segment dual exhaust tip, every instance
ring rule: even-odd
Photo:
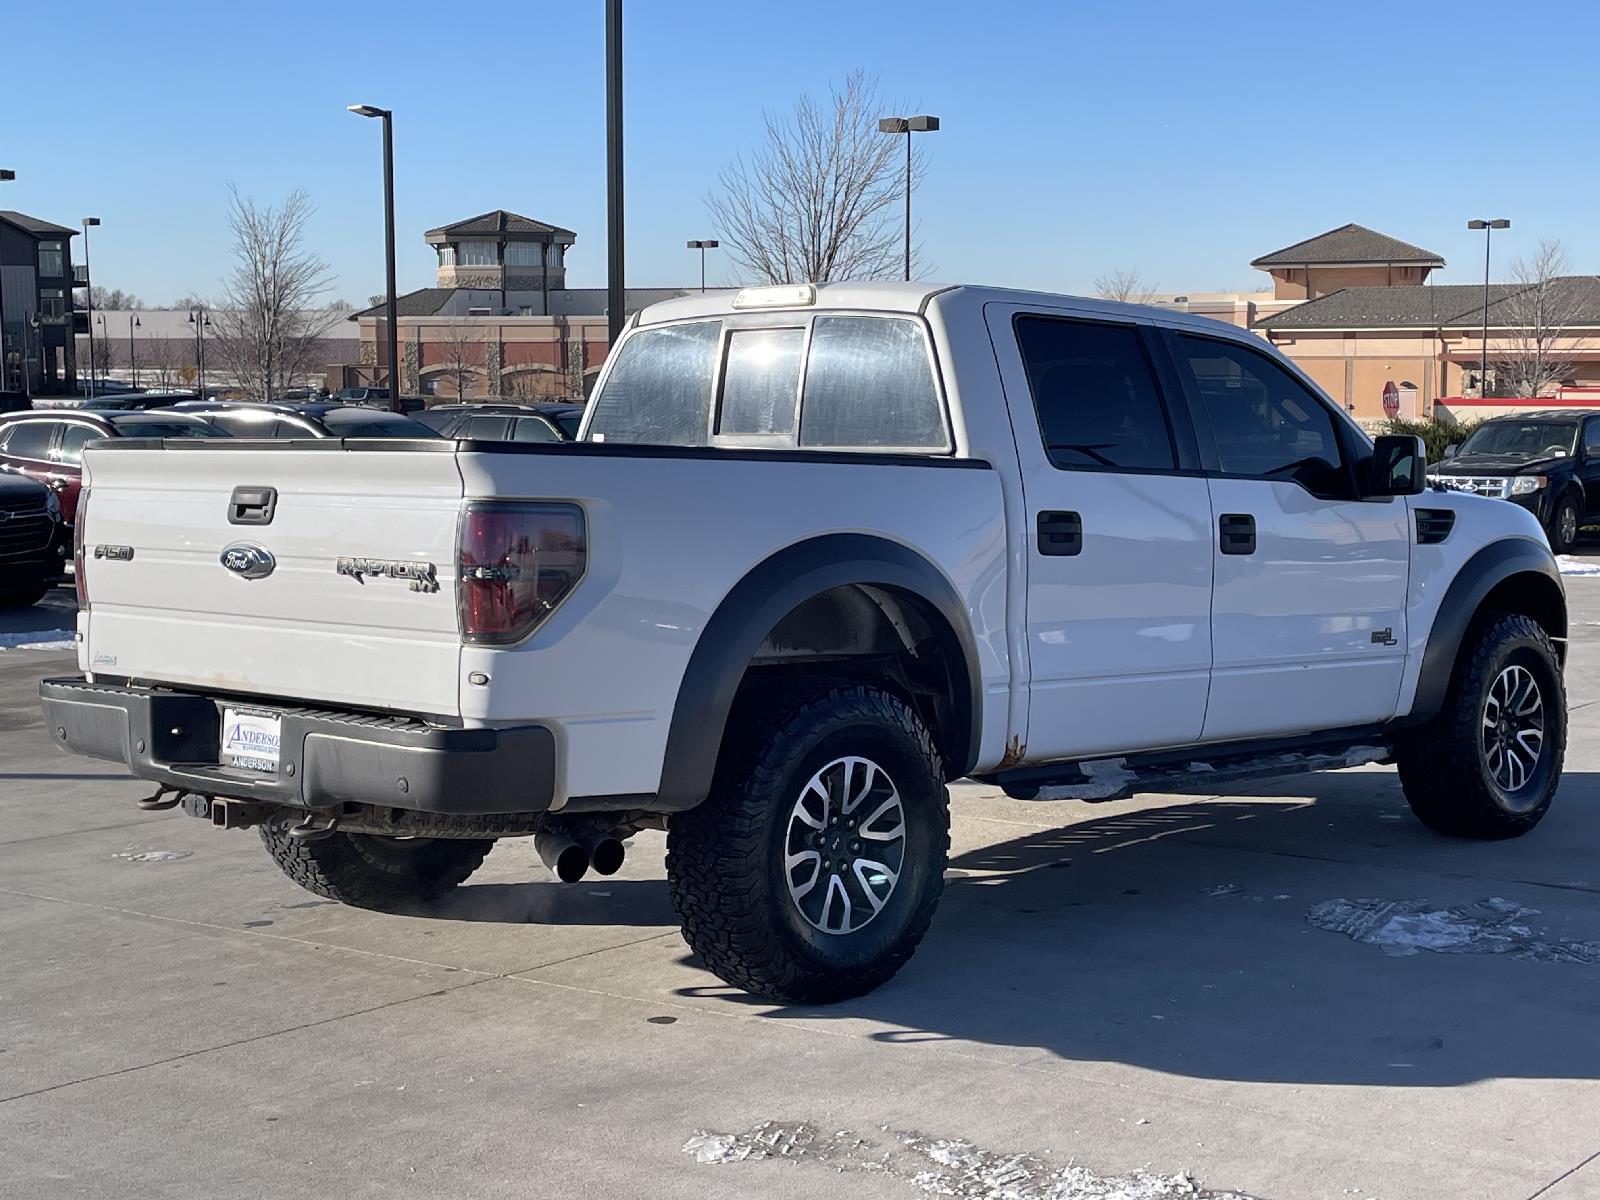
[[[612,876],[620,869],[625,859],[625,848],[620,840],[607,831],[592,826],[576,829],[557,826],[541,830],[535,836],[535,848],[541,860],[563,883],[579,882],[591,868],[600,876]]]

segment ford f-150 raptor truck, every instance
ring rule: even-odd
[[[146,807],[177,806],[224,828],[255,827],[283,871],[312,892],[356,905],[406,908],[463,883],[499,837],[528,836],[562,879],[619,868],[628,834],[664,828],[671,898],[692,950],[722,979],[775,1000],[821,1002],[864,993],[910,957],[939,901],[948,849],[947,781],[973,775],[1018,796],[1106,798],[1205,772],[1207,787],[1254,773],[1391,758],[1419,820],[1445,835],[1499,839],[1529,831],[1552,803],[1564,753],[1565,594],[1541,527],[1522,507],[1426,487],[1419,439],[1367,436],[1288,362],[1248,331],[1150,308],[998,289],[874,283],[762,288],[666,301],[633,316],[602,371],[576,443],[391,440],[113,440],[88,447],[77,551],[79,676],[42,683],[45,721],[62,747],[119,762],[159,787]]]

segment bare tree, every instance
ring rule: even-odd
[[[457,398],[468,398],[468,388],[477,372],[486,369],[483,331],[469,318],[454,315],[448,319],[437,343],[440,349],[439,363],[447,371],[455,386]]]
[[[97,332],[92,340],[92,363],[95,377],[105,379],[115,364],[117,356],[110,337],[106,335],[102,327],[97,327]],[[91,361],[90,348],[90,339],[86,336],[78,339],[77,356],[81,370],[86,370]]]
[[[765,114],[765,140],[749,157],[739,156],[720,173],[718,187],[705,201],[724,246],[746,276],[774,283],[896,277],[901,266],[902,232],[898,219],[905,196],[904,143],[877,130],[877,119],[885,110],[875,80],[858,69],[822,103],[803,95],[789,114]],[[913,188],[921,163],[913,160]]]
[[[170,388],[176,380],[182,355],[179,347],[173,339],[165,337],[153,337],[140,342],[139,362],[141,373],[152,377],[156,386],[163,389]]]
[[[1494,365],[1497,390],[1519,397],[1534,397],[1545,393],[1567,379],[1584,344],[1568,332],[1580,317],[1585,298],[1580,281],[1566,275],[1569,263],[1560,241],[1542,241],[1532,260],[1517,259],[1512,265],[1510,291],[1490,311],[1490,324],[1504,324],[1503,342]]]
[[[1119,268],[1095,277],[1094,286],[1099,297],[1110,300],[1138,304],[1149,304],[1157,298],[1158,283],[1145,281],[1136,268]]]
[[[253,199],[243,197],[230,185],[228,221],[234,240],[235,267],[225,281],[221,301],[211,308],[215,344],[222,360],[249,395],[268,400],[305,376],[320,342],[341,315],[320,307],[317,300],[331,285],[327,264],[304,246],[307,224],[314,210],[307,195],[299,190],[292,192],[280,208],[258,206]]]
[[[109,289],[96,285],[90,288],[93,307],[97,310],[113,311],[122,310],[145,310],[146,304],[131,292],[126,292],[121,289]]]

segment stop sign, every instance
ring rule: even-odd
[[[1399,410],[1399,389],[1392,380],[1385,383],[1382,392],[1382,406],[1387,417],[1394,418],[1398,416]]]

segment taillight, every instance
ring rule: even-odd
[[[74,580],[78,607],[82,611],[87,611],[89,607],[88,588],[85,567],[85,537],[86,521],[90,490],[88,486],[84,486],[80,492],[75,512],[73,530],[73,546]]]
[[[483,644],[508,644],[522,640],[538,627],[574,588],[584,572],[586,560],[586,535],[583,511],[574,504],[468,503],[462,520],[459,545],[457,592],[460,630],[464,641]]]

